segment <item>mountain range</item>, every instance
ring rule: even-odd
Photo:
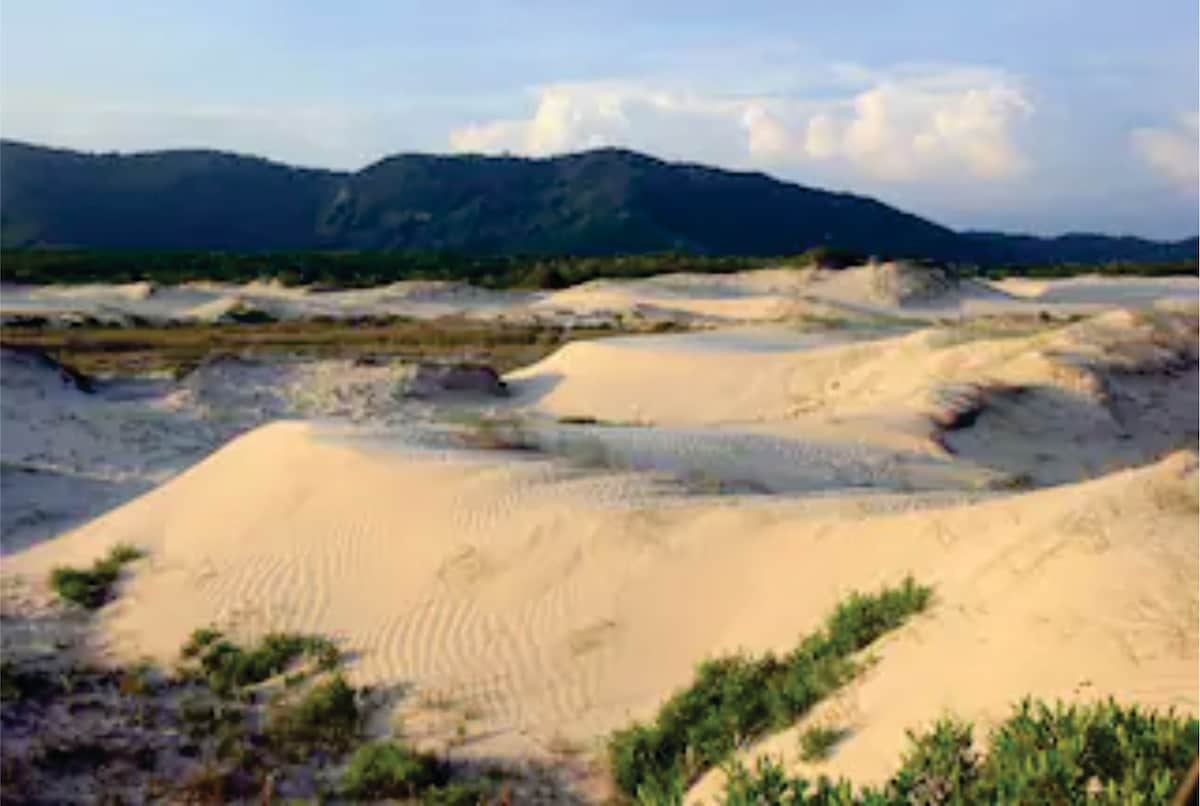
[[[821,246],[861,253],[995,264],[1196,259],[1198,239],[1170,242],[1087,234],[1047,238],[986,232],[959,232],[866,197],[811,188],[767,176],[664,161],[631,151],[607,148],[543,159],[504,156],[403,154],[389,157],[356,172],[298,168],[258,158],[205,150],[91,154],[6,140],[0,141],[0,245],[6,248],[49,247],[167,250],[443,250],[477,254],[550,254],[605,255],[672,251],[708,255],[788,255]]]

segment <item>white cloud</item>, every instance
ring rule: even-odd
[[[770,96],[753,97],[701,94],[674,87],[628,82],[557,83],[536,89],[532,116],[470,125],[450,132],[450,146],[458,151],[544,155],[604,145],[624,145],[670,156],[714,160],[725,163],[778,167],[820,163],[839,164],[857,173],[884,180],[901,181],[962,176],[993,180],[1020,174],[1027,162],[1016,143],[1015,129],[1033,108],[1013,79],[1001,73],[971,68],[944,67],[906,68],[886,74],[838,65],[835,74],[859,85],[835,97]]]
[[[1154,170],[1170,182],[1194,191],[1200,183],[1200,113],[1180,116],[1176,125],[1169,127],[1143,128],[1135,130],[1131,136],[1131,143],[1135,153]]]

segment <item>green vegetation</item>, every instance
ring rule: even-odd
[[[328,671],[336,668],[340,660],[340,653],[335,643],[325,637],[282,633],[272,633],[264,636],[258,644],[249,648],[244,648],[224,638],[220,632],[210,627],[195,630],[181,652],[184,658],[198,658],[201,674],[214,691],[224,694],[265,681],[285,671],[302,659],[310,659],[320,671]]]
[[[119,579],[121,566],[143,556],[143,552],[131,546],[120,544],[112,548],[106,558],[96,561],[90,569],[79,569],[68,567],[58,567],[53,570],[50,577],[51,586],[58,596],[64,600],[88,609],[97,609],[110,600],[112,586]]]
[[[359,737],[363,717],[357,703],[355,691],[340,673],[316,683],[295,702],[276,704],[271,711],[267,727],[267,736],[277,748],[287,748],[291,755],[302,758],[318,748],[337,753],[347,751]]]
[[[234,646],[214,627],[197,628],[180,650],[184,661],[177,674],[160,673],[145,662],[122,668],[99,668],[79,664],[79,647],[68,641],[28,645],[19,637],[37,630],[10,628],[2,632],[4,661],[0,664],[0,704],[6,739],[0,746],[6,799],[22,802],[71,802],[82,792],[102,791],[110,800],[150,800],[166,802],[274,802],[285,794],[323,800],[331,795],[354,800],[395,797],[427,804],[465,806],[493,802],[505,774],[458,770],[434,756],[410,750],[398,743],[361,744],[371,693],[351,686],[341,672],[339,654],[329,638],[275,633],[248,647]],[[294,669],[291,686],[279,685],[274,675]],[[273,684],[255,691],[238,688],[267,680]],[[120,778],[110,775],[114,764],[121,766]],[[123,549],[114,556],[127,559],[133,553]]]
[[[398,799],[432,805],[457,806],[471,806],[487,802],[495,787],[490,780],[452,781],[450,767],[432,755],[418,752],[396,741],[383,741],[361,745],[351,757],[341,781],[340,790],[342,796],[357,801],[369,800]]]
[[[399,743],[389,741],[365,744],[355,751],[342,778],[341,789],[347,797],[359,799],[414,798],[427,790],[445,784],[449,777],[447,768],[434,756],[419,753]]]
[[[799,741],[802,760],[809,762],[816,762],[828,758],[833,748],[845,735],[844,730],[823,726],[815,725],[807,728],[800,734]]]
[[[1012,276],[1051,279],[1067,278],[1087,274],[1096,274],[1104,276],[1137,276],[1144,277],[1195,276],[1198,270],[1198,260],[1194,257],[1188,258],[1160,260],[1108,260],[1014,264],[987,267],[981,273],[989,279],[1001,279]]]
[[[731,765],[724,793],[726,806],[748,806],[762,804],[807,804],[897,806],[905,804],[1166,803],[1175,792],[1194,756],[1200,736],[1200,723],[1194,718],[1148,712],[1109,701],[1084,705],[1047,704],[1026,699],[1015,708],[1012,716],[990,733],[987,754],[976,754],[971,725],[945,718],[921,734],[909,733],[910,745],[897,772],[883,787],[855,789],[850,781],[810,780],[788,776],[778,762],[762,758],[752,772],[739,763]]]
[[[181,650],[181,655],[185,658],[191,658],[197,656],[204,649],[220,639],[222,635],[221,631],[211,627],[195,629],[189,639]]]
[[[635,724],[614,734],[608,745],[609,762],[618,788],[626,795],[653,802],[672,799],[707,769],[724,761],[746,741],[789,725],[856,674],[861,666],[851,657],[887,632],[896,628],[928,605],[932,591],[907,577],[901,585],[872,594],[853,593],[835,609],[822,630],[805,638],[794,651],[781,658],[770,654],[757,658],[739,655],[707,661],[698,666],[695,682],[666,701],[653,723]]]
[[[763,175],[667,162],[626,150],[607,148],[544,159],[406,154],[386,158],[354,173],[294,168],[251,157],[208,151],[175,151],[144,155],[86,154],[5,141],[0,146],[1,241],[5,247],[87,247],[99,249],[226,250],[250,253],[271,250],[393,250],[402,254],[435,254],[431,250],[447,249],[463,255],[636,255],[675,250],[701,255],[794,254],[816,246],[888,256],[926,257],[992,264],[1195,259],[1195,240],[1168,243],[1090,235],[1038,238],[981,232],[960,233],[865,197],[800,186]],[[522,276],[542,288],[574,281],[558,265],[543,265]],[[303,262],[283,269],[299,277],[312,268]],[[140,268],[127,262],[114,268],[135,276]],[[164,272],[180,272],[168,257],[162,258]]]
[[[276,280],[287,285],[314,285],[326,288],[366,287],[404,280],[465,281],[485,288],[557,289],[599,278],[631,279],[672,272],[726,273],[789,262],[799,265],[814,262],[839,265],[853,263],[862,256],[819,250],[793,257],[710,256],[663,253],[612,256],[478,255],[442,252],[328,252],[320,251],[256,253],[214,252],[62,250],[5,250],[0,255],[6,281],[23,283],[150,282],[172,284],[203,280],[226,282]]]
[[[180,324],[128,327],[106,326],[96,322],[72,328],[50,327],[44,321],[22,324],[10,323],[0,328],[0,345],[41,351],[69,370],[90,374],[169,370],[181,374],[195,368],[210,356],[282,353],[293,355],[378,358],[385,357],[401,360],[435,360],[460,359],[465,353],[484,360],[498,372],[535,362],[567,342],[612,334],[611,326],[566,328],[557,325],[484,322],[454,316],[422,321],[387,317],[345,320],[304,320],[257,324]],[[650,327],[633,321],[624,329],[634,331]]]
[[[633,279],[674,272],[725,273],[782,265],[839,268],[866,261],[863,253],[819,247],[798,253],[773,255],[696,255],[674,252],[599,256],[577,255],[483,255],[466,253],[393,251],[367,252],[343,251],[260,252],[5,249],[0,254],[5,281],[31,284],[148,281],[168,285],[201,280],[228,282],[276,280],[287,285],[306,285],[327,288],[367,287],[404,280],[462,281],[486,288],[558,289],[597,279]],[[1015,276],[1059,278],[1088,274],[1150,277],[1197,274],[1196,258],[1158,261],[1103,261],[959,268],[993,279]],[[246,324],[269,323],[270,317],[262,312],[250,310],[233,315]]]

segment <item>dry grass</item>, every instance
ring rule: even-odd
[[[212,355],[283,352],[321,357],[355,357],[376,355],[407,359],[456,358],[467,356],[487,362],[501,372],[537,361],[567,342],[613,334],[610,328],[564,328],[558,325],[475,321],[459,317],[445,317],[433,320],[385,319],[341,320],[320,319],[242,324],[178,324],[150,327],[85,326],[73,328],[0,326],[0,346],[39,348],[60,362],[88,374],[133,374],[157,371],[185,372]]]

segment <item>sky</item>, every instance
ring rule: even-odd
[[[353,2],[4,0],[0,5],[0,136],[93,152],[205,147],[261,156],[292,164],[354,170],[397,152],[476,152],[542,156],[616,145],[670,159],[762,172],[801,184],[868,195],[955,228],[1018,231],[1047,235],[1079,230],[1178,239],[1200,230],[1200,13],[1196,0],[768,0],[445,2]]]

